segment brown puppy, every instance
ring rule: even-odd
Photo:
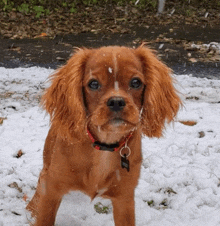
[[[68,63],[52,75],[52,84],[46,91],[42,99],[43,106],[51,116],[51,127],[46,140],[44,150],[44,164],[40,175],[36,193],[27,207],[35,218],[35,226],[50,226],[54,225],[56,214],[63,196],[71,190],[79,190],[89,195],[92,199],[99,195],[112,200],[115,225],[120,226],[135,226],[134,203],[134,190],[138,182],[142,157],[141,156],[141,134],[151,137],[161,137],[165,121],[172,121],[178,110],[181,102],[173,86],[172,79],[169,74],[170,70],[156,58],[152,51],[143,46],[136,49],[132,49],[124,47],[111,46],[97,49],[79,49],[71,58]]]

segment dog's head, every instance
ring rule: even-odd
[[[169,122],[173,119],[177,112],[181,102],[173,86],[173,82],[170,76],[170,70],[162,63],[161,63],[149,49],[143,46],[135,49],[113,46],[111,47],[104,47],[97,49],[80,49],[73,55],[66,65],[57,71],[52,77],[52,84],[46,91],[43,97],[43,104],[46,110],[50,113],[52,122],[57,128],[62,136],[67,136],[73,134],[85,134],[86,128],[89,128],[101,142],[110,143],[116,142],[131,131],[137,128],[141,128],[143,133],[147,136],[151,137],[155,136],[157,137],[161,136],[165,121]]]

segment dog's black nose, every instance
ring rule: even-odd
[[[118,112],[122,110],[124,109],[122,108],[124,108],[126,104],[125,101],[122,97],[111,97],[107,102],[107,106],[109,107],[111,111]]]

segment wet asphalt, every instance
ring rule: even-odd
[[[175,74],[191,74],[196,77],[204,77],[212,79],[220,79],[220,61],[201,61],[200,58],[205,56],[199,52],[194,50],[188,50],[185,48],[183,43],[203,43],[207,44],[213,42],[220,43],[220,27],[197,27],[188,25],[176,27],[171,25],[166,26],[148,27],[136,27],[132,29],[131,33],[125,34],[105,34],[83,33],[75,35],[71,34],[63,36],[58,36],[53,38],[19,39],[6,39],[0,36],[0,67],[12,68],[37,66],[56,69],[65,63],[70,57],[73,52],[74,47],[84,47],[93,48],[110,45],[123,45],[131,47],[136,47],[143,42],[147,42],[149,47],[156,50],[160,59],[173,69]],[[197,59],[193,62],[189,60],[189,57]]]

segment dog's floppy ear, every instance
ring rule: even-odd
[[[171,122],[176,115],[180,105],[181,101],[173,85],[173,80],[170,75],[171,71],[168,67],[158,60],[154,54],[151,50],[143,46],[141,46],[135,50],[136,55],[140,60],[142,64],[146,87],[145,87],[143,104],[142,121],[142,131],[146,136],[151,137],[161,137],[165,121]]]
[[[66,65],[57,70],[51,77],[51,84],[49,88],[47,88],[42,98],[41,104],[46,111],[50,114],[51,120],[52,125],[55,127],[62,137],[68,137],[73,131],[78,132],[84,128],[86,115],[85,114],[85,107],[83,101],[83,96],[82,83],[84,72],[86,62],[90,54],[90,49],[79,49],[69,60]]]

